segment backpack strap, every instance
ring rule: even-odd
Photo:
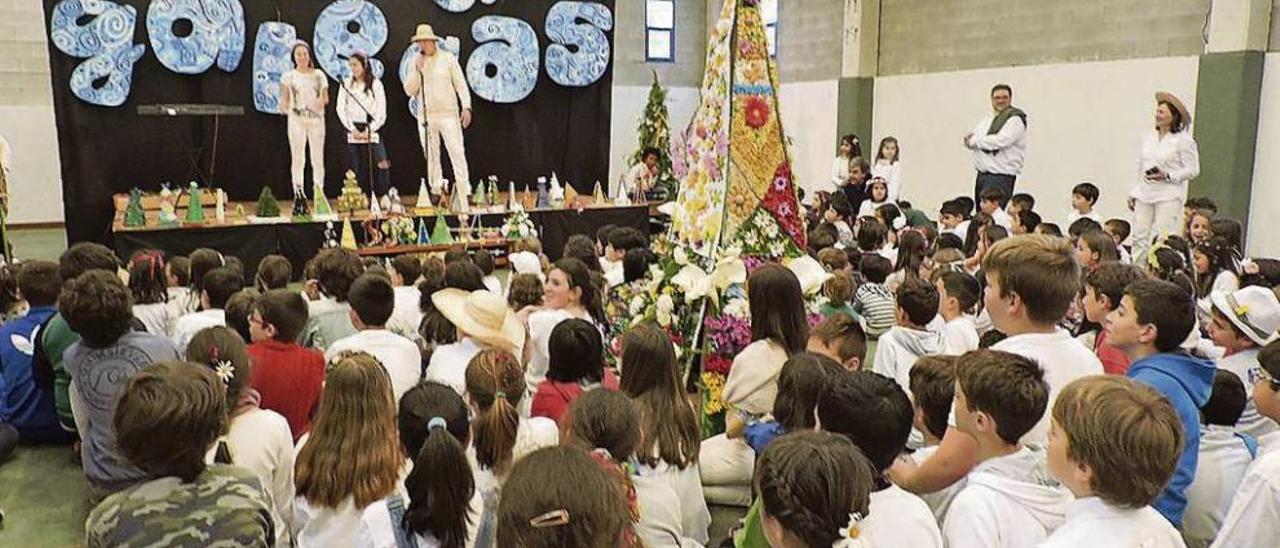
[[[406,510],[403,497],[399,494],[394,494],[387,500],[387,504],[393,533],[395,538],[397,548],[416,548],[416,544],[404,526],[404,518]]]
[[[1252,457],[1257,457],[1258,443],[1256,438],[1246,433],[1237,432],[1233,434],[1242,441]]]
[[[43,322],[39,325],[32,337],[32,342],[35,346],[31,364],[33,377],[37,384],[42,390],[50,392],[54,389],[54,372],[52,362],[45,347],[44,339],[49,323],[59,314],[52,314]]]

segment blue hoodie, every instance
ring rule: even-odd
[[[1209,399],[1216,367],[1212,362],[1199,359],[1182,352],[1155,354],[1132,363],[1127,373],[1128,377],[1153,387],[1168,398],[1177,413],[1185,431],[1185,444],[1173,477],[1152,506],[1176,527],[1180,526],[1187,503],[1185,492],[1195,477],[1198,457],[1200,409]]]

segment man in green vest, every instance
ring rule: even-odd
[[[978,201],[977,195],[985,188],[994,187],[1001,189],[1007,199],[1013,195],[1015,182],[1023,167],[1027,144],[1027,113],[1012,105],[1012,89],[1006,84],[996,84],[991,91],[992,114],[982,119],[963,139],[964,146],[973,151],[974,165],[977,172],[974,201]]]

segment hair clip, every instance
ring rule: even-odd
[[[447,429],[447,423],[445,419],[441,417],[437,416],[431,418],[428,422],[428,429],[429,431],[437,429]]]
[[[838,533],[841,538],[855,539],[859,537],[861,533],[860,529],[863,518],[862,514],[859,512],[852,512],[849,516],[849,520],[847,526],[838,530]]]
[[[564,509],[557,509],[537,516],[529,520],[529,525],[534,528],[544,528],[562,526],[568,524],[571,518],[569,512]]]
[[[234,377],[234,367],[231,361],[217,361],[214,370],[215,373],[223,383],[223,384],[228,386]]]
[[[506,399],[507,397],[506,393],[500,390],[495,392],[494,397],[496,399],[500,398],[502,399]]]

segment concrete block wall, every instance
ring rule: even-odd
[[[47,28],[40,0],[5,0],[0,3],[0,132],[12,146],[14,154],[9,186],[11,201],[9,221],[14,224],[60,222],[64,219],[62,199],[61,172],[53,104],[47,43]]]
[[[53,105],[49,78],[50,68],[46,42],[46,33],[40,0],[9,0],[0,4],[0,105],[10,106],[21,105]]]
[[[675,0],[675,62],[646,62],[645,0],[618,0],[615,5],[614,58],[614,86],[649,85],[652,80],[652,71],[656,70],[660,81],[666,86],[699,86],[704,72],[707,21],[706,0]]]
[[[843,47],[844,19],[846,0],[779,0],[777,58],[781,83],[834,80],[840,77],[843,57]]]
[[[884,0],[881,9],[879,75],[892,75],[951,71],[993,67],[1197,55],[1204,51],[1203,33],[1211,0],[1017,0],[975,0],[953,1],[921,0]]]

